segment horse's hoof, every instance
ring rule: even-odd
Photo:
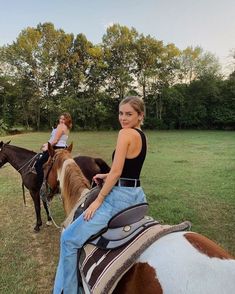
[[[47,221],[46,224],[47,226],[51,226],[52,225],[52,221]]]
[[[40,231],[40,227],[36,226],[35,228],[34,226],[34,232],[39,232]]]
[[[42,225],[41,221],[40,223],[36,224],[35,228],[34,226],[34,231],[37,232],[41,231],[40,230],[40,226],[42,226]]]

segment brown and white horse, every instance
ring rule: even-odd
[[[230,294],[235,293],[235,261],[233,257],[215,243],[207,238],[195,232],[177,232],[166,235],[159,239],[144,251],[133,266],[122,278],[117,285],[113,293],[132,294],[162,294]],[[66,214],[69,214],[70,210],[81,194],[88,186],[88,182],[70,155],[71,147],[67,150],[54,150],[49,147],[49,152],[53,160],[53,166],[50,168],[55,170],[58,178],[66,210]]]
[[[74,160],[81,170],[83,174],[90,184],[89,187],[92,186],[93,182],[93,176],[97,174],[98,173],[107,173],[111,170],[110,169],[109,165],[103,160],[104,159],[87,156],[80,155],[73,158]],[[52,169],[51,171],[51,167],[53,163],[51,158],[50,157],[46,163],[45,163],[43,167],[44,175],[44,180],[47,186],[47,191],[45,191],[47,199],[50,202],[55,194],[58,192],[59,184],[58,186],[59,183],[57,179],[57,175],[56,170]]]

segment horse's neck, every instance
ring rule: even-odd
[[[67,218],[70,214],[71,215],[73,216],[77,208],[82,204],[85,199],[85,197],[84,197],[89,190],[89,189],[82,187],[78,193],[80,197],[71,197],[70,199],[66,198],[63,198],[64,208],[65,214]]]
[[[71,164],[75,164],[76,168],[78,168],[77,165],[72,158],[70,158],[65,160],[62,166],[58,171],[58,179],[60,183],[61,193],[63,197],[63,203],[66,216],[68,216],[73,209],[75,205],[79,202],[84,193],[84,191],[88,191],[89,183],[82,174],[80,175],[77,174],[77,170],[75,168],[74,172],[69,173],[70,175],[68,179],[66,175],[69,172],[66,170]]]
[[[8,161],[15,169],[21,173],[21,171],[20,169],[25,165],[23,164],[27,164],[27,160],[28,161],[37,153],[34,153],[25,149],[16,147],[14,146],[8,146],[10,147],[6,149],[6,153]]]
[[[66,217],[65,221],[63,223],[63,227],[65,228],[70,224],[72,223],[75,213],[77,209],[85,200],[86,193],[90,192],[89,191],[89,189],[84,189],[82,193],[81,192],[81,197],[79,199],[75,204],[73,207],[67,207],[65,211]],[[65,206],[64,204],[64,208],[65,210]]]

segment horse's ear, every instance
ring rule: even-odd
[[[51,144],[50,143],[49,141],[48,144],[48,152],[51,157],[53,157],[55,153],[55,151]]]
[[[73,142],[66,148],[70,153],[72,150],[73,146]]]
[[[4,144],[10,144],[11,140],[9,140],[9,141]]]

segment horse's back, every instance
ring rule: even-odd
[[[93,177],[98,173],[105,173],[109,172],[110,168],[106,162],[103,159],[99,158],[95,158],[87,156],[76,156],[78,157],[74,157],[74,159],[77,164],[80,168],[85,177],[91,182]]]
[[[200,234],[189,232],[175,232],[167,235],[161,238],[151,245],[140,257],[137,263],[148,264],[155,272],[156,280],[155,278],[156,285],[159,284],[164,294],[173,294],[177,293],[192,294],[196,294],[200,293],[207,294],[222,294],[220,293],[229,294],[234,293],[235,285],[235,260],[215,243]],[[209,247],[211,251],[207,255],[207,250]],[[142,277],[144,281],[144,273],[142,272]],[[214,249],[214,254],[211,253]]]

